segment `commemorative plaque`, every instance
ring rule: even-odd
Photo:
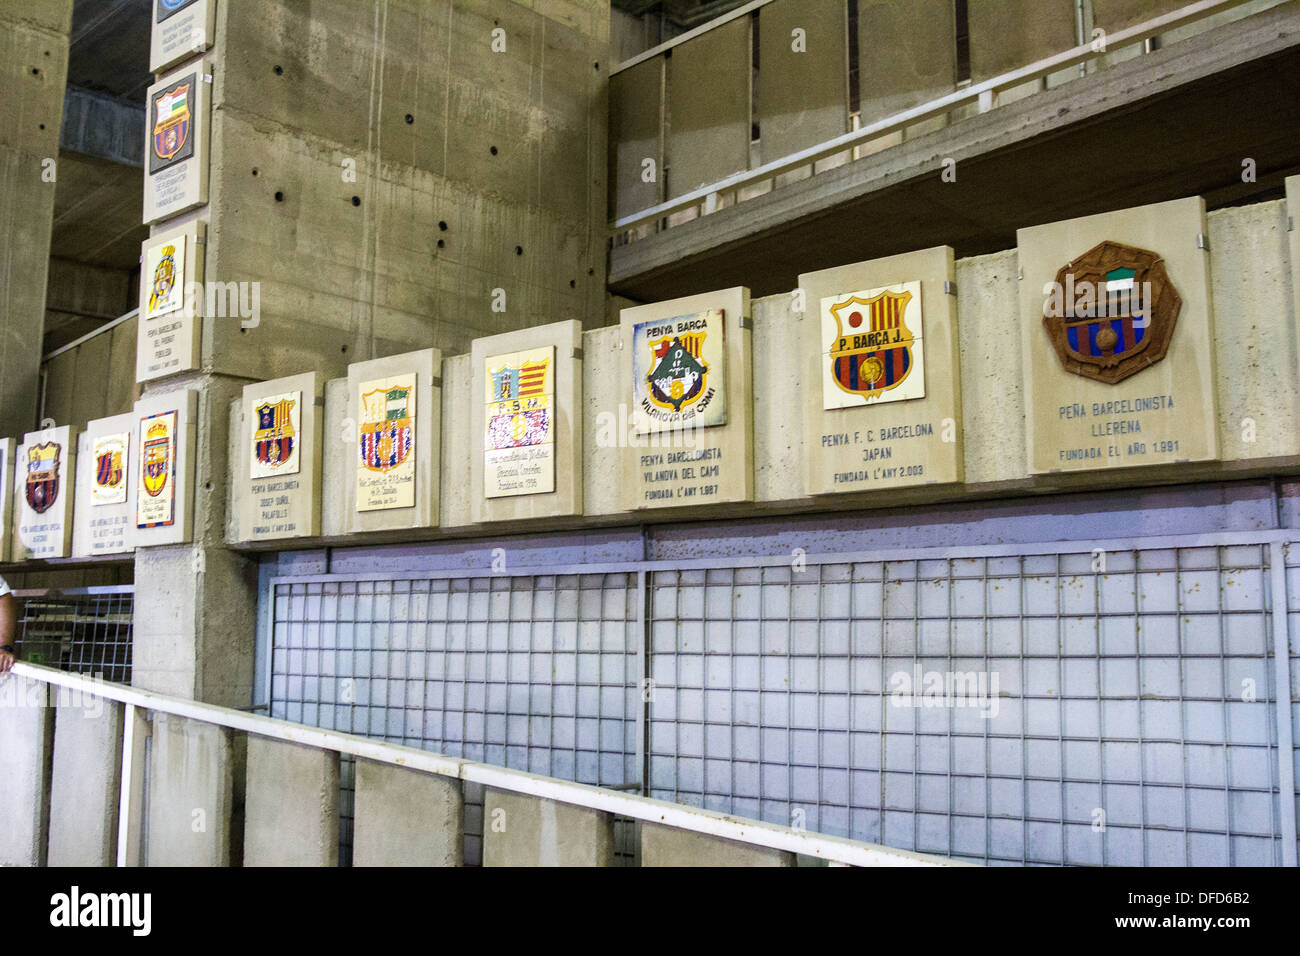
[[[134,464],[133,451],[137,446],[132,437],[133,417],[130,413],[90,421],[78,438],[76,507],[74,512],[72,554],[75,558],[122,553],[131,550],[128,532],[135,500],[131,469]]]
[[[475,522],[580,514],[582,510],[582,451],[580,431],[582,396],[582,323],[571,320],[477,339],[472,345],[475,449],[471,469]]]
[[[150,73],[159,73],[180,61],[210,48],[213,42],[216,0],[152,0],[150,59]]]
[[[144,181],[144,223],[149,224],[178,214],[207,202],[208,176],[209,104],[211,64],[197,59],[151,86],[147,96],[147,108]]]
[[[1071,472],[1216,459],[1218,455],[1214,361],[1215,347],[1206,250],[1198,239],[1206,230],[1203,199],[1192,198],[1019,230],[1018,249],[1021,272],[1021,340],[1024,371],[1028,461],[1030,473]]]
[[[245,386],[240,416],[232,416],[232,428],[236,433],[237,461],[231,464],[234,471],[231,487],[237,522],[237,540],[246,542],[318,535],[320,514],[320,457],[322,389],[318,374],[312,372]]]
[[[206,223],[195,221],[180,227],[158,232],[142,244],[139,310],[137,322],[137,350],[136,381],[143,382],[199,367],[201,335],[199,315],[203,298],[197,291],[203,288]]]
[[[961,394],[953,252],[946,246],[800,275],[805,311],[802,318],[806,486],[810,494],[829,494],[963,481]]]
[[[197,409],[197,392],[190,389],[169,393],[149,394],[135,404],[133,434],[137,451],[132,468],[136,506],[132,514],[132,529],[130,537],[135,546],[184,543],[192,541],[192,517],[194,494],[193,450]]]
[[[11,558],[16,561],[68,557],[71,551],[74,481],[76,470],[76,434],[72,426],[60,426],[26,434],[15,456],[14,481],[14,538]]]
[[[348,374],[348,410],[346,422],[349,444],[344,461],[345,531],[354,532],[438,525],[441,399],[441,351],[426,349],[349,365]]]
[[[621,323],[624,345],[623,370],[630,420],[623,487],[625,509],[632,510],[752,500],[753,494],[751,395],[751,326],[749,290],[741,287],[621,310]]]

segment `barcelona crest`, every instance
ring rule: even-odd
[[[413,447],[413,421],[408,409],[411,396],[411,388],[394,386],[372,390],[362,395],[362,420],[359,439],[360,460],[363,467],[371,471],[386,472],[400,465],[409,458]]]
[[[667,337],[648,343],[654,357],[647,379],[650,401],[660,407],[680,413],[684,405],[689,405],[703,394],[709,368],[700,358],[707,333],[688,333],[674,337]]]
[[[176,306],[173,297],[177,276],[176,247],[170,243],[162,247],[160,256],[154,269],[148,311],[148,316],[154,316],[173,310]]]
[[[823,388],[824,408],[831,409],[925,397],[922,361],[923,332],[919,281],[897,286],[851,293],[822,299],[823,343],[826,347]]]
[[[60,466],[61,446],[53,441],[31,447],[28,452],[27,473],[25,487],[25,499],[32,510],[38,514],[44,513],[52,507],[57,500],[60,488],[59,470]]]
[[[254,409],[253,464],[253,478],[264,477],[271,474],[296,472],[297,468],[296,441],[296,424],[298,399],[285,396],[279,396],[265,401]]]
[[[171,465],[171,436],[165,423],[158,422],[149,426],[146,432],[142,455],[142,480],[143,488],[150,497],[158,497],[166,487]]]
[[[1107,384],[1116,384],[1161,360],[1166,354],[1181,308],[1181,298],[1157,253],[1106,240],[1059,269],[1055,282],[1047,288],[1043,317],[1044,327],[1065,370]]]
[[[190,141],[192,115],[190,110],[191,94],[195,77],[192,75],[186,79],[159,93],[154,100],[154,124],[152,134],[152,147],[155,158],[165,165],[178,158]],[[151,164],[154,172],[162,166]]]
[[[639,433],[670,431],[690,427],[707,427],[726,424],[725,397],[726,328],[722,309],[706,311],[637,323],[632,326],[632,364],[634,392],[633,423]]]
[[[123,473],[122,455],[120,451],[106,451],[97,456],[96,463],[96,485],[103,488],[115,488],[121,484]]]
[[[490,396],[486,448],[491,449],[503,449],[539,445],[547,441],[551,433],[551,409],[548,396],[547,379],[550,362],[549,357],[531,361],[526,359],[515,365],[508,364],[490,371]]]

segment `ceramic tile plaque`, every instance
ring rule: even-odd
[[[204,281],[204,259],[206,223],[195,221],[178,228],[158,232],[142,244],[142,277],[137,325],[137,353],[136,380],[142,382],[196,368],[200,365],[201,320],[199,316],[203,296],[195,294]]]
[[[192,517],[194,490],[193,453],[197,407],[197,391],[188,389],[167,393],[150,393],[134,405],[132,478],[135,492],[129,538],[136,547],[192,541]]]
[[[14,561],[69,557],[71,550],[74,486],[76,470],[76,431],[70,426],[60,426],[26,434],[15,456],[14,481],[14,538],[11,557]]]
[[[88,557],[128,552],[132,549],[128,534],[135,500],[132,473],[135,445],[132,433],[133,415],[126,414],[90,421],[78,439],[76,502],[72,550],[73,557]]]
[[[434,526],[438,525],[441,400],[441,353],[435,349],[425,349],[349,365],[345,482],[345,528],[351,532]]]
[[[471,471],[475,522],[580,514],[582,507],[582,440],[580,431],[582,392],[582,328],[575,319],[477,339],[472,345],[475,449]]]
[[[1028,464],[1031,473],[1070,472],[1210,460],[1218,457],[1214,363],[1215,342],[1209,285],[1208,252],[1197,243],[1206,230],[1203,199],[1192,198],[1019,230],[1017,239],[1021,273],[1021,342],[1024,366]]]
[[[152,0],[150,59],[150,72],[159,73],[176,63],[207,50],[213,44],[216,0]]]
[[[960,374],[953,255],[949,247],[941,247],[800,275],[805,310],[802,319],[806,485],[812,495],[961,482],[963,477]]]
[[[317,535],[319,531],[320,501],[320,459],[322,388],[317,374],[312,372],[245,386],[240,416],[231,423],[237,434],[238,462],[232,462],[232,496],[238,519],[238,540],[246,542]]]
[[[748,289],[741,287],[621,310],[624,385],[630,424],[622,485],[626,510],[673,507],[752,500],[753,490],[751,395],[751,326]]]
[[[196,59],[148,88],[147,103],[144,185],[144,223],[148,224],[171,217],[207,202],[208,174],[209,104],[211,64]]]

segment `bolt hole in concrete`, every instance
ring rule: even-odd
[[[341,351],[342,353],[346,353],[348,351],[348,347],[346,344],[341,347]]]
[[[570,288],[576,288],[576,279],[571,279],[569,284]]]
[[[498,154],[498,150],[496,146],[490,146],[490,153],[494,156]]]
[[[39,124],[39,129],[43,131],[46,127],[45,124],[41,123],[43,124]]]
[[[209,480],[209,482],[205,482],[205,490],[209,490],[209,492],[212,488],[212,484]]]
[[[283,69],[281,65],[276,65],[273,67],[273,71],[277,76],[283,74]]]
[[[354,195],[351,199],[351,202],[354,207],[357,207],[361,205],[361,200],[359,196]]]
[[[437,248],[445,248],[445,241],[440,238],[437,242]]]
[[[254,176],[258,176],[259,175],[259,171],[256,167],[251,170],[251,174]]]
[[[414,123],[414,119],[413,115],[409,113],[405,115],[405,122],[409,125]]]
[[[515,253],[518,257],[523,255],[523,250],[522,246],[515,246]]]
[[[440,221],[438,225],[440,231],[446,231],[448,227],[446,221]]]
[[[274,195],[275,201],[282,202],[284,198],[284,193],[281,191],[277,191]]]
[[[31,72],[33,76],[39,75],[40,71],[39,68],[32,68]]]

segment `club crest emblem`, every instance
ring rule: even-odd
[[[697,400],[704,393],[709,367],[701,360],[706,331],[662,338],[648,343],[653,356],[646,380],[649,387],[648,396],[651,402],[661,408],[677,413]]]
[[[191,115],[189,104],[191,81],[187,80],[174,86],[160,94],[155,101],[155,123],[153,129],[153,150],[157,158],[164,161],[170,161],[180,153],[188,141],[191,124]]]
[[[408,410],[411,389],[395,386],[371,390],[362,395],[362,422],[360,427],[359,444],[360,460],[363,467],[374,472],[386,472],[400,465],[409,458],[413,445],[413,422]]]
[[[255,409],[256,429],[254,437],[255,455],[257,461],[267,468],[272,470],[280,468],[290,461],[293,455],[296,439],[293,421],[293,410],[297,402],[292,399],[281,399],[274,402],[265,402]]]
[[[143,445],[142,470],[142,481],[144,489],[150,497],[158,497],[166,487],[170,470],[171,446],[171,439],[166,423],[156,422],[148,427]]]
[[[149,305],[149,315],[155,315],[166,310],[171,301],[172,293],[175,286],[176,273],[175,246],[168,244],[161,251],[161,256],[154,270]]]
[[[833,409],[922,398],[925,394],[923,359],[923,323],[920,281],[914,281],[883,288],[845,293],[821,299],[823,408]]]
[[[525,360],[516,365],[508,364],[490,371],[491,387],[487,428],[487,448],[495,450],[540,445],[548,440],[551,427],[551,412],[546,381],[551,359],[544,358],[536,361]]]
[[[25,489],[25,499],[34,512],[40,514],[44,513],[56,503],[60,489],[59,472],[61,446],[53,441],[33,446],[28,452],[28,465]]]
[[[123,472],[121,451],[105,451],[98,455],[96,461],[96,485],[101,488],[112,489],[120,485],[122,480]]]
[[[1165,358],[1181,307],[1181,297],[1167,273],[1163,259],[1156,253],[1105,240],[1059,270],[1054,284],[1048,288],[1043,314],[1043,325],[1063,367],[1069,372],[1107,384],[1118,383]]]

